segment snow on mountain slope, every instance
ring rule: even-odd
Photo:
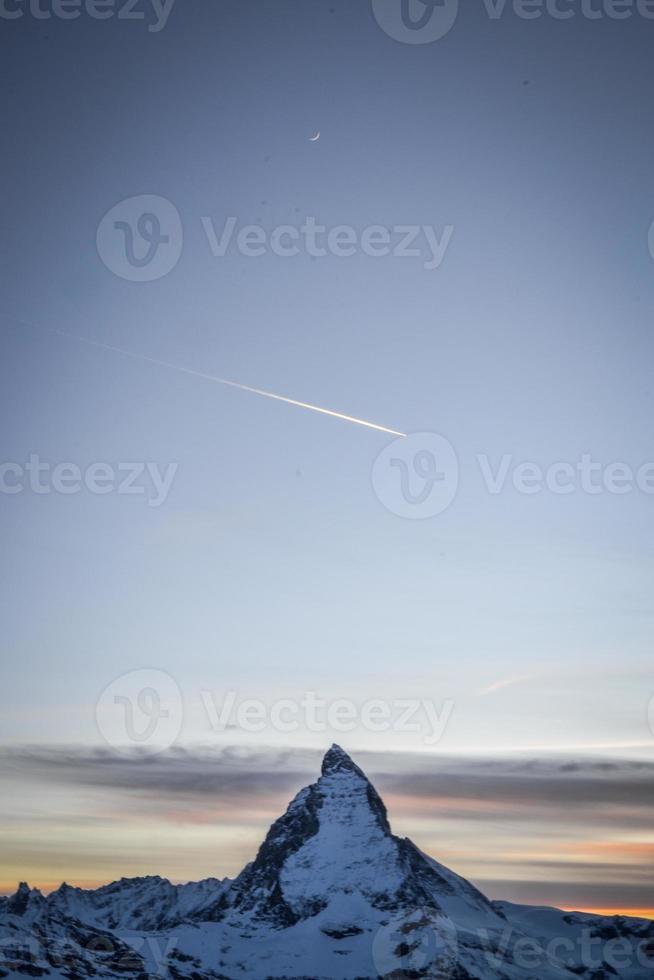
[[[269,831],[254,861],[231,883],[211,879],[178,887],[161,878],[122,879],[92,892],[64,885],[47,898],[23,885],[14,896],[0,904],[0,977],[46,976],[52,980],[123,977],[129,980],[168,976],[175,980],[251,979],[362,980],[430,977],[457,980],[602,980],[643,980],[654,976],[654,925],[643,920],[611,919],[489,902],[475,887],[391,832],[384,804],[366,777],[343,750],[334,745],[324,757],[320,780],[300,792]],[[613,940],[623,941],[624,963],[616,968]]]
[[[654,977],[654,921],[622,916],[599,916],[588,913],[563,911],[555,908],[523,906],[507,902],[494,902],[495,907],[504,914],[511,926],[536,939],[542,947],[551,950],[572,972],[578,972],[580,966],[585,966],[592,977],[619,977],[623,980],[640,980],[646,976]]]
[[[76,918],[88,925],[112,929],[121,928],[155,930],[176,924],[183,919],[197,914],[206,919],[211,919],[211,910],[229,884],[227,880],[222,882],[215,878],[176,886],[158,876],[130,879],[124,878],[95,890],[76,888],[65,883],[47,898],[50,908],[65,916]]]

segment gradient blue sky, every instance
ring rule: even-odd
[[[488,19],[482,4],[466,4],[450,34],[434,44],[402,45],[382,32],[366,2],[178,2],[164,30],[152,34],[143,22],[0,20],[5,86],[1,266],[2,461],[24,461],[33,453],[50,462],[139,461],[179,464],[172,491],[159,509],[134,496],[2,494],[2,739],[13,752],[27,743],[91,748],[99,741],[93,707],[105,686],[124,671],[154,666],[176,677],[188,707],[183,744],[240,742],[239,732],[212,735],[197,705],[201,689],[272,700],[314,690],[327,697],[453,699],[453,718],[433,755],[553,751],[651,759],[654,740],[647,724],[654,606],[652,495],[486,493],[476,454],[547,464],[591,455],[602,463],[654,461],[651,316],[654,282],[647,232],[653,219],[652,21]],[[371,465],[390,437],[52,334],[54,328],[409,431],[439,431],[453,443],[461,468],[460,491],[448,511],[427,521],[402,520],[387,511],[371,489]],[[274,226],[315,217],[325,225],[453,225],[453,236],[442,266],[429,272],[416,259],[211,255],[200,219]],[[95,250],[97,223],[114,204],[140,193],[162,195],[178,208],[184,227],[184,253],[170,275],[150,283],[127,282],[108,271]],[[43,825],[32,771],[25,775],[25,808],[14,770],[12,814],[27,842],[21,853],[43,882],[61,878],[28,849]],[[358,731],[347,748],[426,753],[421,740]],[[294,736],[265,731],[257,741],[266,747],[319,748],[333,739],[301,731]],[[86,812],[79,789],[64,783],[58,821]],[[106,843],[99,832],[88,845],[90,880]],[[230,845],[223,831],[212,844],[211,874]],[[71,839],[67,854],[82,879],[85,866]],[[634,844],[634,830],[621,828],[618,843]],[[174,874],[196,873],[195,860]]]

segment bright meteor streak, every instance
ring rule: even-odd
[[[96,341],[58,329],[53,328],[52,332],[71,339],[102,349],[110,351],[138,360],[153,364],[219,384],[235,388],[274,400],[336,418],[375,430],[400,437],[406,437],[405,433],[378,424],[329,409],[294,399],[285,396],[216,376],[128,350]]]

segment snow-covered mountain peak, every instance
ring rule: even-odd
[[[314,786],[321,799],[321,810],[328,804],[327,810],[319,816],[321,826],[332,820],[342,822],[344,818],[351,822],[355,820],[354,812],[359,811],[359,821],[366,823],[370,814],[380,829],[387,835],[391,833],[385,805],[364,773],[341,747],[334,744],[324,756],[321,770],[322,776]]]
[[[470,980],[597,980],[610,976],[626,980],[649,980],[654,974],[654,923],[513,906],[491,902],[471,884],[422,852],[410,840],[392,835],[384,804],[365,774],[339,745],[333,745],[324,756],[320,778],[299,792],[268,833],[255,858],[233,882],[211,878],[178,886],[160,877],[124,878],[91,891],[65,884],[46,897],[23,882],[14,895],[0,900],[0,979],[86,980],[159,980],[163,974],[177,980],[394,980],[401,977]],[[616,938],[631,950],[631,963],[617,972],[608,961],[586,962],[585,935],[606,945]],[[567,960],[558,956],[561,936],[573,951]]]
[[[355,764],[351,758],[338,744],[334,743],[326,753],[323,758],[321,770],[323,776],[336,772],[347,772],[354,773],[363,779],[367,779],[359,767]]]
[[[364,773],[341,747],[333,745],[324,757],[320,779],[297,794],[283,815],[272,826],[253,863],[246,867],[225,897],[224,921],[249,928],[286,928],[324,915],[339,933],[348,933],[359,921],[407,907],[442,911],[454,902],[458,914],[478,916],[480,911],[497,923],[498,916],[489,903],[475,888],[426,857],[409,841],[393,836],[384,803]]]
[[[324,758],[321,778],[309,790],[315,806],[316,825],[313,830],[287,858],[281,870],[279,880],[282,894],[300,916],[305,909],[326,908],[338,896],[359,891],[374,904],[383,903],[389,894],[400,888],[403,876],[397,844],[391,834],[384,804],[364,774],[338,746],[333,746]]]

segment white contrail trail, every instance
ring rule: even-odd
[[[365,420],[278,394],[175,364],[125,349],[97,341],[56,328],[51,328],[52,332],[67,338],[129,357],[207,380],[219,384],[235,388],[261,396],[336,418],[382,432],[400,437],[406,437],[406,433]]]

